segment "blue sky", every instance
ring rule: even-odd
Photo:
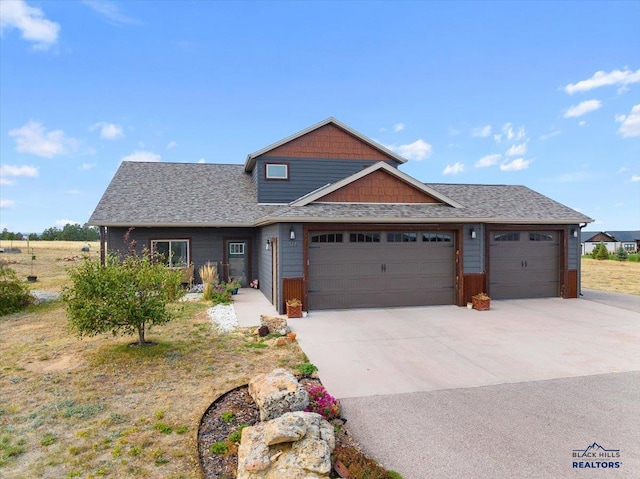
[[[588,230],[640,230],[640,2],[272,2],[68,1],[0,0],[0,228],[29,233],[71,222],[85,223],[122,160],[224,163],[243,163],[249,154],[331,116],[409,159],[403,170],[423,182],[524,184],[597,220]]]

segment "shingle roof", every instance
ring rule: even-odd
[[[512,185],[427,184],[427,186],[462,205],[461,209],[442,204],[376,204],[356,203],[348,204],[315,202],[302,207],[286,207],[274,212],[268,219],[263,219],[262,223],[276,221],[277,219],[293,221],[353,221],[392,222],[398,220],[405,222],[458,222],[533,223],[574,224],[594,221],[588,217],[524,186]]]
[[[581,241],[586,242],[590,240],[597,235],[602,233],[611,237],[614,241],[623,242],[629,242],[640,241],[640,231],[582,231],[581,236]]]
[[[227,226],[250,226],[259,218],[271,212],[278,207],[258,206],[251,176],[245,173],[242,165],[177,163],[123,162],[105,192],[89,221],[92,225],[115,226]]]
[[[104,226],[255,226],[284,221],[377,222],[470,222],[575,224],[594,220],[524,186],[494,185],[427,184],[428,187],[459,203],[463,207],[456,208],[442,204],[418,204],[312,203],[302,206],[258,204],[251,176],[245,172],[243,165],[123,162],[89,220],[89,224]]]

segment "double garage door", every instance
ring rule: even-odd
[[[560,272],[559,251],[560,253],[559,236],[558,231],[494,231],[489,234],[490,250],[490,296],[494,299],[508,299],[554,297],[559,296]]]
[[[308,294],[309,310],[454,304],[455,278],[455,236],[453,231],[333,231],[309,232]]]

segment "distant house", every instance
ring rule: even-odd
[[[614,253],[618,248],[622,247],[628,252],[638,252],[640,249],[640,231],[582,231],[581,236],[582,254],[590,254],[599,243],[604,243],[610,253]]]
[[[208,261],[218,263],[221,278],[234,277],[244,286],[258,278],[261,292],[282,312],[286,299],[298,297],[306,310],[451,304],[464,305],[475,293],[488,292],[492,298],[577,297],[579,291],[580,243],[579,230],[592,219],[524,186],[423,183],[399,170],[406,160],[332,117],[247,156],[245,164],[122,163],[88,222],[101,228],[102,250],[125,251],[122,239],[129,228],[139,247],[153,248],[164,254],[170,267],[183,267],[194,262],[196,270]]]

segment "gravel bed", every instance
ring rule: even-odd
[[[207,315],[212,321],[213,326],[220,332],[231,332],[239,327],[239,324],[235,312],[234,306],[232,305],[217,305],[211,308],[207,309]]]
[[[35,299],[35,304],[39,304],[48,301],[52,301],[56,300],[60,298],[60,293],[54,292],[36,290],[32,290],[30,293]]]

